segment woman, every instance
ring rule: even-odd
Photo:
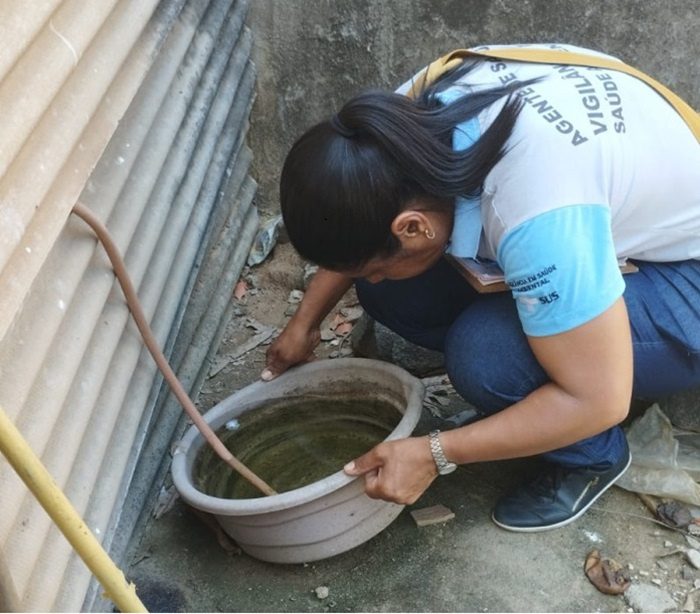
[[[300,138],[287,156],[281,179],[281,206],[289,237],[301,255],[323,267],[311,282],[302,304],[269,351],[264,380],[312,357],[322,320],[354,282],[362,306],[373,317],[414,343],[443,352],[454,389],[483,413],[483,419],[446,432],[382,443],[344,468],[348,474],[364,476],[368,496],[412,504],[440,473],[447,473],[460,464],[541,454],[548,464],[539,476],[498,501],[492,519],[507,530],[536,531],[562,526],[579,517],[629,467],[630,455],[620,423],[627,415],[631,396],[653,399],[700,384],[700,146],[677,112],[649,86],[630,76],[610,70],[495,60],[466,61],[423,90],[414,100],[406,96],[411,82],[395,93],[369,92],[351,99],[331,120],[318,124]],[[494,259],[504,271],[510,293],[478,294],[442,256]],[[623,277],[617,262],[632,258],[640,271]]]

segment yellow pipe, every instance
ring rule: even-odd
[[[121,612],[148,612],[136,594],[135,587],[132,583],[128,583],[122,572],[111,559],[43,465],[14,424],[0,406],[0,450],[58,527],[104,588],[106,596],[111,599]]]

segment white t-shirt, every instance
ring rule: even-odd
[[[700,145],[682,118],[655,90],[632,76],[604,69],[495,60],[485,60],[440,96],[445,103],[478,90],[531,79],[540,80],[515,92],[524,104],[507,145],[507,152],[487,176],[480,200],[457,199],[452,250],[458,256],[488,258],[498,262],[513,293],[526,334],[538,336],[554,334],[574,328],[603,313],[622,293],[625,287],[617,262],[626,258],[659,262],[700,259]],[[503,99],[455,129],[453,142],[456,149],[466,148],[489,127],[504,103]],[[540,48],[555,48],[602,55],[585,49],[562,45],[531,45]],[[505,47],[478,47],[479,52]],[[397,91],[405,92],[410,82]]]

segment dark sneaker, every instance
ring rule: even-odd
[[[598,470],[589,467],[569,468],[552,465],[531,482],[520,487],[513,493],[498,500],[492,515],[493,521],[502,528],[513,531],[534,532],[561,527],[580,517],[627,469],[632,459],[628,449],[622,459],[608,469]]]

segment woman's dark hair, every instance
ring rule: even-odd
[[[391,222],[414,198],[424,199],[436,208],[453,206],[455,196],[475,197],[481,192],[486,176],[502,156],[521,106],[510,94],[524,83],[513,82],[509,85],[466,95],[447,105],[441,103],[439,94],[472,69],[477,62],[466,62],[425,89],[415,101],[400,94],[370,90],[349,100],[334,117],[311,128],[291,148],[282,170],[280,192],[282,214],[290,240],[301,256],[326,268],[341,271],[359,268],[375,256],[389,256],[399,249],[400,243],[391,232]],[[465,150],[455,151],[452,146],[452,133],[456,125],[469,119],[504,96],[510,96],[491,125],[472,146]]]

